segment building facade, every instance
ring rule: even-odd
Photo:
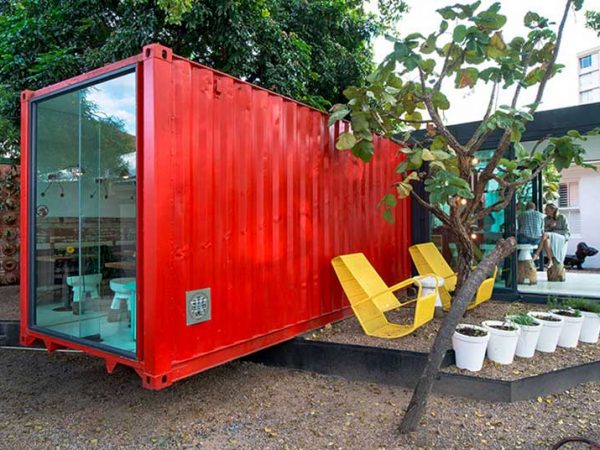
[[[579,99],[579,104],[583,104],[592,103],[600,101],[600,67],[599,63],[600,53],[600,47],[596,47],[577,54],[578,59]]]

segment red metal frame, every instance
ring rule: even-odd
[[[143,333],[138,331],[138,360],[133,360],[99,349],[68,340],[47,335],[29,328],[29,280],[30,260],[29,262],[30,244],[29,227],[30,195],[29,190],[31,175],[31,102],[40,97],[57,92],[94,79],[126,67],[136,64],[139,70],[143,55],[139,54],[126,59],[40,89],[36,91],[25,90],[21,93],[21,197],[20,228],[21,232],[20,249],[20,309],[21,313],[20,332],[20,345],[31,346],[37,341],[42,341],[49,352],[64,348],[79,350],[105,359],[108,373],[112,373],[118,362],[127,365],[139,371],[143,345]],[[143,152],[140,135],[140,129],[142,125],[139,120],[142,112],[142,99],[143,93],[142,86],[138,83],[137,89],[138,103],[138,128],[137,149],[138,155]],[[138,220],[138,234],[141,230],[141,224]],[[142,187],[138,182],[138,194]],[[144,329],[141,324],[139,330]]]
[[[334,148],[335,138],[348,124],[327,127],[327,115],[294,101],[173,55],[170,49],[155,44],[143,48],[143,54],[35,92],[25,91],[22,98],[22,230],[28,230],[29,142],[30,100],[136,63],[138,67],[137,184],[138,195],[137,274],[138,285],[137,360],[132,360],[100,349],[43,334],[28,327],[28,239],[23,239],[21,258],[21,342],[27,346],[40,338],[50,351],[60,347],[74,348],[104,358],[110,373],[118,363],[134,367],[146,388],[161,389],[176,381],[348,316],[351,312],[328,261],[337,254],[363,251],[387,280],[391,282],[410,275],[410,201],[402,202],[395,227],[384,222],[375,206],[394,180],[395,163],[400,159],[397,144],[374,136],[377,156],[368,166]],[[209,287],[213,296],[213,316],[207,323],[185,326],[185,291]]]

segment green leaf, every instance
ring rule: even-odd
[[[437,135],[433,140],[430,146],[430,149],[435,151],[439,150],[443,150],[447,147],[447,143],[446,139],[442,136],[441,135]]]
[[[404,178],[403,182],[417,181],[419,180],[419,176],[417,172],[411,172],[409,175]]]
[[[353,113],[351,120],[352,127],[354,131],[369,131],[368,114],[364,112]]]
[[[384,219],[385,220],[390,223],[393,224],[394,224],[395,220],[393,215],[390,209],[384,209],[382,215]]]
[[[453,32],[453,41],[457,43],[461,43],[465,38],[467,33],[467,28],[466,26],[461,24],[461,25],[456,26]]]
[[[402,161],[396,168],[396,173],[401,174],[405,173],[408,169],[408,161]]]
[[[425,38],[421,33],[415,32],[417,33],[412,33],[405,37],[405,41],[410,41],[418,39],[425,39]]]
[[[453,156],[448,153],[444,151],[440,150],[433,150],[432,153],[438,161],[439,160],[446,160],[451,158]]]
[[[434,154],[429,150],[427,149],[423,149],[422,154],[422,159],[425,161],[432,161],[436,160],[436,158]]]
[[[409,164],[409,169],[412,170],[417,170],[421,168],[423,164],[423,160],[421,156],[420,152],[416,152],[410,157]]]
[[[448,20],[452,20],[456,19],[457,15],[454,11],[452,7],[443,7],[445,8],[438,9],[437,12],[441,15],[443,19]]]
[[[330,127],[338,121],[343,119],[349,114],[350,110],[348,109],[338,109],[330,114],[329,118],[329,122],[328,123]]]
[[[409,122],[410,122],[410,125],[417,129],[421,128],[422,114],[418,111],[413,111],[415,112],[405,114],[404,119]]]
[[[522,134],[520,129],[516,127],[512,127],[514,128],[511,128],[511,142],[519,142],[521,139]]]
[[[446,170],[446,167],[444,163],[440,161],[433,161],[431,162],[430,163],[430,168],[437,168],[441,170]]]
[[[424,73],[428,74],[432,73],[435,67],[436,63],[433,59],[427,59],[421,61],[420,66],[424,72]]]
[[[380,202],[380,205],[384,205],[389,208],[394,208],[397,204],[397,200],[396,196],[390,193],[387,193]]]
[[[529,154],[528,150],[527,150],[521,142],[515,142],[514,144],[515,154],[518,159],[522,159],[527,157]]]
[[[362,140],[352,148],[352,154],[365,162],[370,162],[373,156],[374,148],[372,143],[366,140]]]
[[[450,104],[447,98],[444,94],[439,91],[435,91],[432,96],[432,102],[434,107],[440,110],[447,110],[450,108]]]
[[[344,132],[346,133],[343,133],[339,136],[336,144],[336,148],[339,150],[348,150],[352,148],[356,143],[356,139],[353,133],[349,132]]]
[[[505,24],[508,17],[489,10],[488,11],[484,11],[474,18],[475,23],[480,29],[493,30],[498,30],[502,28]]]
[[[543,77],[545,72],[541,67],[537,67],[528,73],[524,79],[524,83],[528,86],[530,86],[540,82],[541,81]]]
[[[467,68],[465,69],[460,69],[457,73],[455,84],[457,88],[471,87],[472,88],[474,87],[478,79],[479,72],[474,68]]]
[[[343,95],[348,99],[352,99],[356,97],[360,94],[361,90],[359,88],[352,86],[350,86],[343,91]]]
[[[400,182],[396,184],[396,188],[398,193],[398,197],[402,199],[407,197],[409,196],[411,191],[412,191],[412,187],[410,183],[404,182]]]

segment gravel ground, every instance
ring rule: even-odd
[[[111,376],[106,374],[101,360],[78,354],[50,354],[30,351],[0,350],[0,446],[1,450],[26,449],[207,449],[465,449],[542,449],[566,435],[584,435],[600,441],[600,382],[589,383],[561,394],[534,401],[511,404],[496,404],[446,396],[432,396],[427,415],[419,432],[409,436],[399,436],[396,431],[402,412],[408,403],[410,392],[403,388],[346,381],[342,379],[242,362],[228,364],[175,384],[167,390],[156,392],[142,390],[137,375],[122,366]]]
[[[107,375],[102,360],[81,354],[0,349],[0,450],[68,449],[283,449],[482,449],[543,449],[567,435],[583,435],[600,441],[600,382],[589,383],[560,394],[513,404],[497,404],[447,396],[432,395],[427,414],[418,432],[408,436],[399,436],[396,429],[412,393],[401,387],[352,382],[337,378],[243,362],[234,362],[192,377],[160,392],[142,390],[137,374],[128,368],[118,367],[113,375]],[[9,295],[16,302],[18,288],[0,288],[0,318],[18,318],[18,307],[7,307]],[[434,328],[418,330],[424,337],[385,342],[388,346],[402,343],[414,350],[422,349]],[[355,319],[349,319],[319,334],[339,336],[338,327],[352,329]],[[464,321],[478,323],[483,306]],[[483,305],[498,313],[501,304]],[[363,333],[356,333],[359,343],[365,344]]]
[[[0,286],[0,319],[9,320],[19,320],[19,314],[20,310],[19,305],[19,285],[15,286]]]
[[[530,359],[516,358],[512,365],[499,365],[486,359],[483,369],[479,372],[472,372],[454,367],[445,368],[445,371],[496,379],[513,380],[576,365],[600,360],[600,344],[587,344],[579,343],[578,347],[574,349],[557,348],[556,352],[550,354],[537,352],[534,358]],[[306,337],[315,340],[353,344],[423,352],[429,351],[445,314],[440,314],[430,322],[409,335],[398,339],[384,339],[376,338],[365,335],[357,320],[352,317],[312,333]],[[507,314],[532,310],[546,310],[550,308],[545,305],[538,305],[490,301],[468,312],[462,322],[472,324],[480,324],[484,320],[496,319],[500,320]],[[388,320],[400,323],[408,323],[412,317],[413,310],[409,308],[402,309],[388,313]]]

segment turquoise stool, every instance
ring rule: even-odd
[[[130,314],[131,332],[131,336],[132,340],[136,341],[136,302],[137,304],[136,290],[137,286],[135,278],[134,280],[129,282],[125,286],[129,291],[129,296],[128,301]]]
[[[131,277],[127,278],[117,278],[110,280],[109,284],[111,289],[115,294],[111,305],[111,309],[116,317],[120,309],[121,301],[127,301],[128,309],[131,316],[131,330],[132,340],[135,340],[136,332],[136,279]],[[113,321],[110,319],[111,314],[109,312],[109,321]]]
[[[79,303],[80,307],[82,301],[86,298],[86,294],[89,293],[91,299],[97,299],[100,297],[99,293],[99,289],[102,278],[102,274],[86,274],[88,275],[71,276],[67,277],[66,281],[68,286],[72,287],[73,291],[73,303]]]

